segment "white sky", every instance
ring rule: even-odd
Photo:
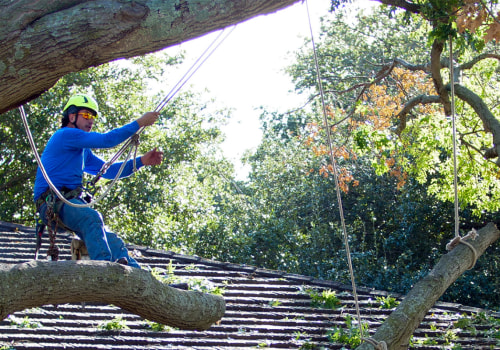
[[[259,144],[261,137],[259,119],[260,111],[255,109],[263,105],[269,111],[285,111],[302,104],[304,98],[288,92],[294,89],[290,79],[282,70],[293,61],[295,51],[302,46],[305,37],[310,38],[310,33],[306,2],[299,3],[269,15],[256,17],[238,25],[230,35],[208,59],[188,82],[186,88],[198,91],[210,90],[210,96],[215,97],[218,106],[233,108],[234,110],[228,126],[223,130],[226,134],[226,140],[223,145],[224,155],[233,161],[239,178],[244,178],[248,169],[243,169],[239,160],[245,150],[255,148]],[[201,38],[193,40],[178,46],[174,50],[185,50],[187,58],[181,68],[187,70],[218,35],[213,33]],[[315,39],[319,30],[319,17],[327,15],[331,0],[309,0],[309,8]]]

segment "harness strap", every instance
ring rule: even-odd
[[[51,261],[57,261],[59,256],[59,248],[56,244],[56,236],[58,227],[62,227],[63,229],[71,231],[62,221],[59,217],[59,212],[64,202],[60,200],[54,192],[50,188],[45,192],[44,192],[36,202],[37,212],[39,213],[41,206],[45,203],[47,207],[45,215],[50,244],[49,248],[47,250],[47,256],[49,256]],[[72,190],[64,188],[60,190],[65,199],[69,200],[75,198],[79,198],[83,191],[80,187]],[[41,236],[44,232],[42,227],[39,233],[37,229],[37,246],[35,255],[35,259],[37,258],[39,249],[41,245]]]

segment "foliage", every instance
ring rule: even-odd
[[[129,328],[126,324],[126,320],[124,320],[121,316],[117,316],[119,317],[115,317],[113,320],[100,322],[97,328],[101,330],[112,331],[119,331],[129,329]]]
[[[170,331],[175,329],[175,328],[162,324],[155,322],[147,320],[144,321],[144,326],[148,329],[149,329],[155,332],[170,332]]]
[[[329,290],[323,290],[320,292],[314,289],[305,289],[304,292],[310,296],[311,300],[311,306],[315,307],[331,309],[336,309],[342,307],[341,300],[337,296],[335,291]]]
[[[390,19],[385,19],[383,9],[369,16],[360,14],[352,24],[348,24],[343,14],[339,14],[325,25],[317,50],[324,90],[328,92],[325,97],[334,133],[343,135],[342,142],[333,145],[334,151],[344,147],[349,155],[370,157],[377,174],[388,173],[398,179],[397,188],[401,188],[410,176],[428,187],[429,193],[441,200],[452,201],[454,197],[453,190],[453,168],[451,124],[450,118],[443,115],[441,105],[432,97],[436,96],[434,79],[428,68],[431,51],[424,40],[431,27],[418,16],[409,25],[403,15],[397,13]],[[478,217],[485,211],[494,212],[499,209],[499,190],[496,186],[498,167],[484,157],[484,150],[492,146],[491,139],[478,118],[477,111],[460,99],[456,104],[457,126],[457,137],[460,142],[458,152],[459,200],[462,208],[469,206]],[[496,77],[498,60],[487,60],[476,59],[476,51],[464,49],[456,59],[464,67],[461,71],[461,84],[472,91],[480,91],[480,96],[495,112],[498,87],[498,78],[484,80],[483,76]],[[308,92],[315,96],[315,71],[310,50],[305,47],[297,56],[297,63],[288,69],[299,91]],[[327,149],[324,136],[314,140],[312,146],[316,149]],[[491,45],[484,47],[484,54],[493,53],[496,46]],[[323,125],[317,119],[309,120],[310,125]],[[440,73],[440,79],[446,79],[446,72]],[[402,112],[412,106],[410,115]]]
[[[350,315],[346,315],[344,320],[345,324],[345,327],[336,326],[331,329],[327,331],[327,336],[330,342],[340,343],[343,344],[348,345],[352,348],[356,347],[360,345],[362,340],[362,334],[366,334],[368,327],[368,323],[362,323],[361,330],[359,326],[353,321],[353,317]]]
[[[378,304],[379,304],[381,309],[392,309],[398,306],[399,305],[399,301],[396,300],[396,298],[392,297],[389,295],[385,297],[381,296],[376,297],[376,300]]]
[[[25,317],[21,319],[12,315],[9,315],[7,319],[10,323],[10,325],[16,326],[18,328],[29,328],[33,329],[37,328],[42,327],[41,323],[36,321],[30,320],[29,316],[25,316]]]

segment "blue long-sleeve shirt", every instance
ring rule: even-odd
[[[83,171],[95,176],[106,162],[92,153],[91,149],[96,148],[108,148],[113,147],[121,143],[134,134],[139,128],[139,124],[135,121],[118,128],[114,129],[106,133],[86,132],[76,128],[65,127],[57,130],[48,142],[41,158],[42,162],[51,181],[60,190],[63,186],[71,190],[76,188],[82,186],[83,176]],[[43,176],[40,168],[38,168],[34,188],[34,200],[36,201],[49,187]],[[122,163],[114,163],[106,172],[103,177],[109,179],[113,179],[116,175]],[[133,160],[129,160],[124,168],[120,178],[127,177],[133,173]],[[136,160],[136,165],[138,169],[143,166],[139,156]]]

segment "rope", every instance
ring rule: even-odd
[[[456,128],[455,103],[454,75],[453,53],[452,50],[452,40],[451,35],[449,39],[450,63],[450,71],[451,93],[451,102],[452,124],[453,150],[453,162],[454,184],[454,205],[455,227],[455,236],[459,236],[459,211],[458,188],[457,163],[457,151]]]
[[[470,230],[467,235],[463,237],[457,236],[446,245],[446,250],[450,251],[455,248],[458,244],[463,244],[469,247],[471,250],[473,254],[473,261],[470,266],[469,270],[473,268],[477,262],[478,254],[476,250],[472,244],[466,241],[469,239],[474,240],[477,238],[477,231],[474,229]]]
[[[468,270],[472,269],[475,265],[477,260],[478,254],[475,248],[468,242],[465,241],[470,238],[473,240],[477,237],[477,232],[474,230],[470,231],[467,235],[462,238],[460,235],[459,228],[460,221],[459,212],[458,185],[457,164],[457,155],[456,124],[455,101],[454,75],[453,52],[453,41],[450,34],[449,41],[449,54],[450,74],[451,96],[452,137],[453,147],[453,165],[454,187],[454,226],[455,238],[446,245],[446,249],[450,251],[459,244],[461,243],[469,247],[473,254],[473,261]]]
[[[223,29],[218,35],[210,44],[200,56],[186,72],[177,83],[170,91],[160,102],[155,109],[156,112],[160,112],[176,94],[186,83],[199,69],[204,63],[227,38],[234,30],[237,26],[232,26],[230,30],[224,35],[226,28]]]
[[[172,88],[166,96],[159,102],[154,111],[159,113],[171,100],[177,93],[187,82],[200,68],[203,64],[227,38],[234,30],[237,26],[232,26],[230,31],[226,32],[226,27],[222,30],[204,51],[184,74],[181,78]],[[109,161],[104,164],[99,172],[90,183],[94,186],[97,182],[108,169],[124,152],[132,143],[134,143],[137,151],[138,139],[139,135],[144,131],[145,127],[141,127],[138,131],[127,140],[120,149]],[[134,159],[134,172],[136,169],[136,164]]]
[[[339,183],[339,177],[336,160],[333,151],[331,132],[328,121],[323,87],[322,85],[316,48],[312,27],[309,9],[308,0],[305,0],[306,6],[312,45],[313,49],[315,66],[320,94],[323,115],[326,132],[330,158],[333,168],[336,193],[341,223],[344,239],[348,264],[352,287],[354,297],[359,329],[361,338],[363,338],[363,330],[361,322],[361,317],[358,298],[357,294],[354,274],[345,221],[342,200]]]

